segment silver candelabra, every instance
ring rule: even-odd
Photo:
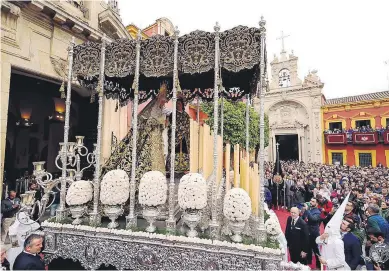
[[[66,161],[64,162],[62,161],[63,155],[65,152],[65,146],[64,142],[59,143],[60,149],[55,161],[57,168],[62,170],[62,166],[66,165],[65,166],[70,178],[73,180],[78,181],[82,179],[84,170],[89,168],[96,163],[95,155],[96,153],[96,143],[94,146],[93,152],[89,152],[87,148],[84,145],[84,136],[76,136],[76,142],[68,142],[67,146],[66,157]],[[88,165],[81,169],[81,158],[85,156],[87,161]],[[59,163],[61,160],[61,166]]]

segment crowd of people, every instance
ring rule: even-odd
[[[342,133],[351,134],[355,132],[365,133],[366,132],[377,132],[382,134],[384,132],[389,130],[389,126],[385,127],[382,127],[384,126],[373,128],[369,126],[371,125],[368,125],[359,127],[352,128],[350,127],[349,129],[343,128],[338,128],[328,129],[324,131],[325,134]]]
[[[313,258],[318,269],[323,265],[332,270],[355,270],[359,267],[366,266],[367,270],[374,270],[389,269],[389,263],[377,263],[368,258],[370,249],[373,244],[379,243],[383,244],[389,241],[389,188],[389,169],[383,166],[362,168],[354,166],[328,165],[314,163],[308,164],[295,161],[280,162],[282,170],[278,173],[283,177],[283,182],[277,184],[277,180],[273,178],[273,164],[268,162],[266,175],[265,192],[267,202],[270,207],[280,206],[288,209],[290,213],[285,234],[288,244],[291,261],[306,264],[312,264]],[[324,233],[320,230],[322,224],[324,228]],[[331,243],[332,250],[327,250]]]

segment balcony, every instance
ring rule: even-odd
[[[378,133],[376,132],[362,132],[364,133],[358,132],[353,132],[352,135],[352,140],[353,144],[364,145],[374,145],[378,144]]]
[[[326,144],[331,145],[342,145],[347,144],[347,137],[346,133],[334,133],[332,134],[325,134],[325,140]]]

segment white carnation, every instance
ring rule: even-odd
[[[249,196],[246,191],[240,188],[234,188],[229,190],[225,196],[224,201],[223,212],[225,217],[231,221],[246,221],[250,217],[252,210],[251,204],[251,200]]]
[[[278,220],[271,216],[270,218],[266,220],[265,224],[266,232],[270,235],[279,235],[281,232],[281,228],[279,223]]]
[[[107,205],[120,205],[124,203],[128,200],[129,196],[130,185],[129,178],[126,172],[122,170],[118,169],[114,170],[108,172],[103,178],[101,184],[100,200],[102,204]]]
[[[143,176],[140,181],[139,188],[139,204],[149,206],[156,206],[161,205],[165,203],[167,198],[167,181],[165,175],[158,171],[149,171],[151,172],[146,172]]]
[[[178,189],[178,201],[179,205],[183,210],[190,209],[195,209],[199,210],[204,208],[207,204],[207,185],[206,181],[201,174],[195,173],[190,173],[183,176],[180,181]]]
[[[72,183],[67,192],[66,199],[66,203],[71,206],[76,205],[81,205],[85,204],[91,200],[93,196],[93,187],[90,181],[81,180],[80,181],[76,181]]]

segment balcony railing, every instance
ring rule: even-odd
[[[347,134],[345,133],[334,133],[332,134],[325,134],[325,140],[326,144],[333,145],[338,145],[347,144]]]
[[[375,145],[379,143],[389,144],[389,131],[385,131],[359,132],[353,131],[355,132],[333,133],[324,133],[325,139],[325,143],[329,145],[343,145],[347,144],[366,145]]]
[[[368,145],[373,145],[378,144],[378,133],[376,132],[355,132],[352,134],[353,144]]]

